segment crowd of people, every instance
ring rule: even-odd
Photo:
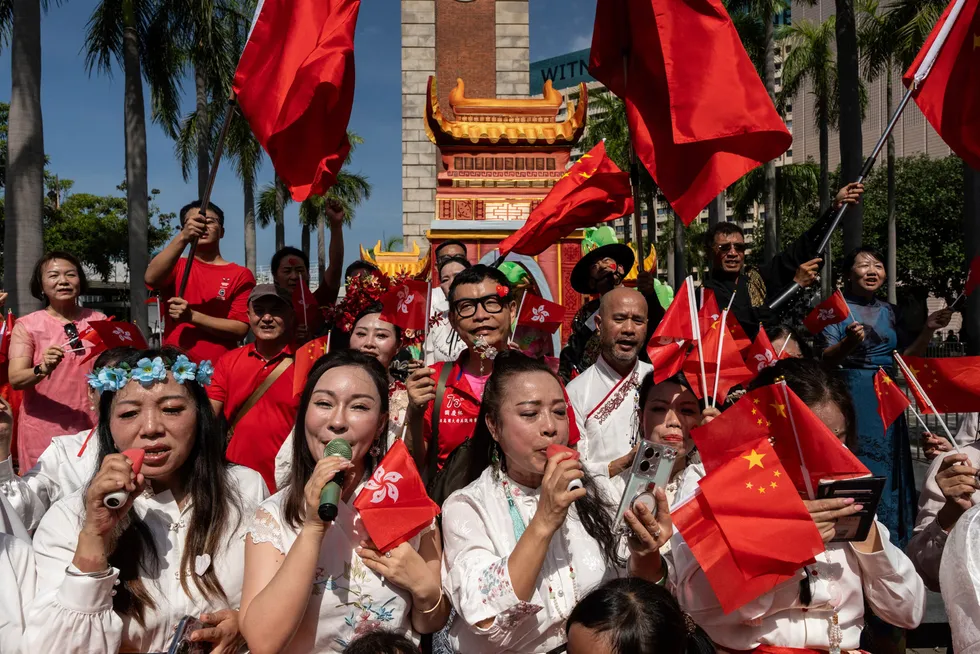
[[[159,292],[167,315],[162,348],[112,348],[91,359],[79,334],[106,316],[79,305],[86,285],[83,267],[69,252],[50,252],[38,261],[30,289],[45,307],[18,320],[10,337],[8,380],[17,402],[0,397],[0,652],[164,652],[180,641],[215,652],[479,653],[670,654],[896,651],[903,631],[920,625],[928,587],[956,600],[952,626],[977,641],[977,550],[980,447],[973,441],[954,450],[933,434],[924,436],[932,464],[917,509],[907,424],[902,416],[886,429],[877,410],[873,378],[897,350],[916,355],[951,318],[948,308],[934,314],[913,334],[896,308],[878,298],[886,277],[882,254],[862,247],[844,257],[844,292],[851,316],[809,342],[768,305],[787,283],[814,284],[821,262],[815,247],[835,206],[860,200],[863,187],[849,184],[810,230],[760,269],[745,266],[745,237],[734,223],[721,223],[706,233],[711,268],[704,282],[751,339],[763,328],[781,357],[735,394],[783,381],[830,431],[886,484],[876,518],[863,542],[836,542],[837,524],[863,508],[847,498],[803,499],[826,550],[778,585],[732,611],[724,610],[699,560],[674,524],[671,514],[693,497],[707,472],[691,433],[719,418],[732,402],[710,406],[683,372],[657,379],[646,348],[671,301],[650,272],[624,284],[635,258],[629,247],[599,242],[574,268],[572,286],[591,298],[576,318],[558,357],[532,357],[512,345],[521,288],[502,269],[474,263],[465,242],[436,244],[428,332],[409,349],[409,336],[364,289],[383,274],[367,261],[343,269],[342,210],[330,205],[330,262],[312,296],[327,312],[314,321],[299,315],[294,297],[309,284],[309,261],[302,251],[286,247],[271,260],[274,283],[257,285],[251,271],[221,257],[224,216],[218,206],[193,203],[181,210],[181,231],[148,266],[145,283]],[[353,502],[398,442],[405,443],[442,515],[395,547],[378,548]],[[642,441],[670,447],[675,456],[651,503],[632,503],[617,523],[617,509]],[[330,333],[330,349],[295,388],[297,353],[307,342]],[[331,521],[320,517],[323,489],[339,479],[339,499]],[[350,457],[325,455],[338,438],[349,444]],[[332,311],[343,283],[349,320]],[[181,256],[191,242],[197,243],[194,261]]]

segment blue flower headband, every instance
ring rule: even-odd
[[[125,362],[116,367],[107,366],[86,375],[89,385],[100,393],[107,391],[116,393],[132,380],[137,380],[145,387],[150,387],[156,382],[166,380],[168,371],[167,364],[160,356],[153,359],[145,358],[138,360],[135,369]],[[179,355],[170,366],[169,371],[178,384],[193,380],[202,385],[210,385],[214,370],[211,361],[204,361],[199,364],[192,363],[186,355]]]

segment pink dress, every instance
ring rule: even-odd
[[[85,376],[92,368],[93,360],[81,363],[88,354],[68,352],[52,374],[24,392],[18,416],[18,461],[21,474],[31,469],[54,436],[79,432],[91,428],[97,417],[91,409]],[[41,363],[43,354],[48,347],[64,345],[68,340],[64,330],[64,323],[43,309],[18,319],[11,334],[9,359],[30,358],[33,366]],[[90,322],[107,319],[102,313],[82,308],[74,322],[81,333]]]

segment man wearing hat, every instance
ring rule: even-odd
[[[582,245],[584,255],[572,270],[570,281],[574,290],[580,294],[596,296],[580,308],[573,321],[570,337],[561,352],[559,373],[565,383],[584,371],[595,363],[599,356],[600,344],[596,330],[595,317],[599,309],[601,296],[620,286],[635,264],[635,256],[631,248],[618,242],[614,230],[606,224],[598,228],[586,230],[586,236]],[[638,274],[637,289],[642,293],[648,304],[648,333],[652,333],[665,313],[657,296],[653,277],[651,273],[645,271]],[[641,348],[641,359],[646,360],[645,349]]]
[[[229,428],[231,438],[226,453],[229,462],[248,467],[262,474],[271,494],[276,491],[274,468],[275,456],[286,437],[294,426],[299,400],[293,393],[294,327],[294,309],[289,292],[272,284],[261,284],[253,289],[248,302],[248,320],[255,341],[226,353],[218,360],[208,394],[216,415],[223,416]]]

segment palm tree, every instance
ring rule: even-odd
[[[256,218],[259,226],[265,228],[275,222],[275,232],[276,250],[282,249],[285,245],[285,235],[284,210],[285,206],[291,199],[285,186],[279,176],[275,175],[273,182],[264,186],[260,192]]]
[[[257,258],[256,249],[256,221],[255,202],[256,178],[263,161],[263,150],[255,138],[246,120],[240,113],[236,112],[231,125],[225,147],[225,156],[233,160],[238,178],[242,181],[244,205],[244,232],[246,265],[255,275]]]
[[[846,183],[857,179],[863,164],[863,143],[861,91],[861,83],[859,71],[859,58],[858,37],[855,14],[855,0],[836,0],[836,16],[837,72],[839,83],[839,105],[840,109],[839,136],[841,159],[841,180]],[[844,225],[844,250],[849,251],[861,245],[863,240],[863,209],[860,203],[848,209],[848,218]]]
[[[102,0],[90,18],[86,38],[86,67],[89,73],[94,69],[111,77],[113,60],[121,62],[124,72],[124,117],[127,211],[129,230],[129,270],[131,279],[130,288],[130,306],[132,318],[144,333],[149,333],[146,306],[147,290],[142,281],[148,264],[149,196],[147,176],[147,157],[145,111],[143,84],[144,78],[151,90],[155,116],[160,116],[179,105],[179,56],[175,53],[165,27],[158,19],[157,6],[153,0]]]
[[[8,306],[20,315],[40,307],[40,303],[27,292],[34,264],[43,253],[44,149],[41,99],[41,0],[12,0],[3,11],[11,26],[11,94],[8,131],[8,162],[6,190],[6,202],[4,276],[6,288],[12,293]]]
[[[785,164],[777,169],[777,208],[780,214],[795,218],[812,212],[812,198],[816,196],[817,189],[819,185],[820,167],[812,162]],[[733,206],[733,214],[737,216],[748,216],[764,196],[765,177],[762,169],[756,168],[741,178],[731,187]]]

